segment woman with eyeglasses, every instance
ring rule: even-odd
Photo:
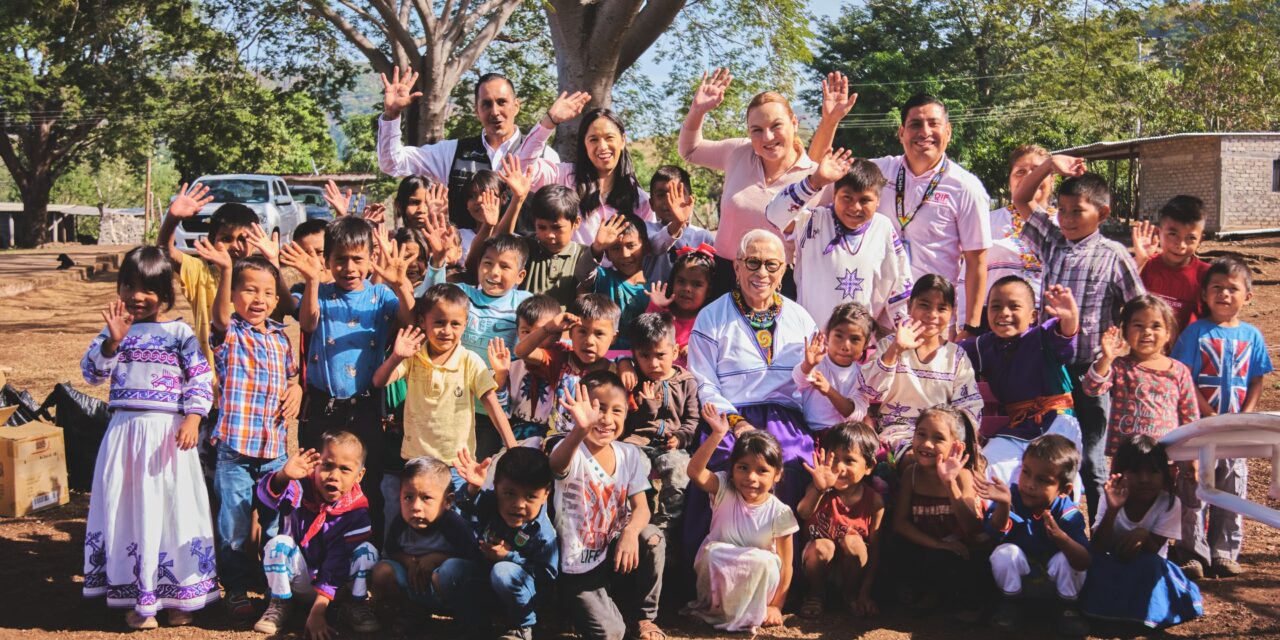
[[[798,121],[787,99],[779,93],[768,91],[754,96],[748,105],[746,113],[747,137],[707,140],[702,137],[705,117],[722,103],[733,78],[727,69],[722,68],[705,75],[693,98],[678,138],[678,150],[682,158],[692,164],[723,172],[725,176],[720,203],[720,215],[715,244],[716,254],[717,291],[724,292],[732,285],[731,264],[743,236],[752,229],[766,229],[775,235],[779,233],[766,219],[765,210],[770,201],[785,187],[802,180],[812,173],[817,163],[806,154],[797,132]],[[785,276],[784,292],[794,296],[795,284],[791,277]]]
[[[695,321],[688,345],[689,367],[698,383],[701,402],[713,404],[718,412],[726,414],[732,430],[720,443],[708,466],[714,472],[724,470],[738,435],[754,429],[765,431],[776,437],[783,450],[783,476],[774,491],[778,498],[794,509],[803,496],[810,479],[802,464],[812,461],[814,442],[802,415],[791,371],[804,359],[806,339],[815,332],[816,324],[804,307],[778,293],[787,266],[783,242],[771,232],[756,228],[742,236],[733,264],[734,288],[704,308]],[[687,494],[684,530],[684,548],[691,559],[709,530],[711,511],[708,496],[691,484]],[[699,443],[708,435],[704,424],[699,433]]]

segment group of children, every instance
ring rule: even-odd
[[[132,629],[155,628],[161,608],[175,626],[223,594],[230,615],[267,634],[282,630],[302,598],[308,638],[331,638],[329,604],[339,598],[345,624],[362,633],[403,623],[406,611],[452,615],[474,635],[530,639],[539,608],[566,604],[576,632],[590,638],[665,638],[657,622],[666,569],[697,577],[686,612],[732,632],[779,624],[793,592],[805,617],[822,615],[834,585],[857,615],[877,614],[886,592],[921,610],[945,604],[974,619],[986,610],[995,626],[1016,627],[1023,599],[1036,594],[1059,598],[1061,630],[1083,634],[1081,614],[1163,627],[1201,615],[1198,589],[1188,578],[1239,574],[1240,518],[1194,502],[1194,469],[1171,467],[1157,438],[1205,414],[1254,411],[1270,363],[1260,332],[1239,318],[1251,290],[1250,269],[1232,258],[1205,265],[1194,256],[1204,225],[1198,201],[1180,196],[1162,210],[1157,232],[1135,231],[1138,261],[1098,231],[1110,208],[1107,185],[1075,159],[1041,153],[1012,196],[1020,238],[1043,266],[1039,282],[1012,274],[991,284],[987,300],[988,333],[954,343],[955,286],[935,274],[912,274],[897,234],[876,213],[884,178],[874,164],[832,151],[809,178],[780,192],[767,218],[793,247],[802,305],[826,321],[792,374],[816,448],[802,500],[794,511],[770,492],[783,475],[780,444],[702,403],[684,354],[694,318],[711,297],[715,263],[706,231],[690,226],[691,184],[679,167],[661,167],[650,182],[652,222],[621,201],[584,244],[578,193],[507,160],[501,174],[478,173],[467,204],[479,227],[472,236],[450,225],[442,191],[406,178],[394,200],[399,236],[356,214],[301,226],[282,248],[263,235],[252,210],[237,204],[220,205],[193,257],[172,247],[172,230],[209,201],[202,189],[180,190],[156,246],[131,250],[119,273],[118,295],[81,364],[86,381],[110,384],[112,420],[98,457],[85,546],[85,594],[125,609]],[[711,530],[700,547],[670,554],[690,482],[712,498]],[[805,277],[839,269],[864,274],[851,303],[806,293]],[[1244,462],[1223,459],[1215,473],[1223,490],[1244,492]],[[194,327],[164,317],[175,302],[175,272],[192,307]],[[1037,188],[1061,174],[1056,214],[1032,205]],[[196,446],[214,441],[212,516]],[[736,437],[727,467],[710,469],[711,454],[731,430]],[[296,358],[281,319],[295,317],[303,337]],[[261,616],[248,595],[264,578],[271,598]],[[287,422],[296,417],[298,448],[289,455]],[[514,235],[518,217],[533,221],[531,236]],[[808,206],[830,184],[831,206]],[[291,290],[281,270],[287,265],[302,277]],[[252,542],[255,516],[265,544]],[[979,377],[995,398],[984,404]]]

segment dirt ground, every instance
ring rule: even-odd
[[[111,638],[126,633],[120,612],[108,611],[100,602],[81,599],[83,534],[89,496],[77,494],[70,505],[27,518],[0,519],[0,638]],[[0,300],[0,366],[10,368],[9,380],[41,401],[57,382],[68,381],[98,397],[105,397],[106,388],[86,388],[78,374],[78,363],[88,342],[103,326],[98,312],[114,295],[113,275],[85,282],[70,282]],[[1280,532],[1247,520],[1243,562],[1250,571],[1240,578],[1201,581],[1206,616],[1157,635],[1177,637],[1280,637]],[[834,610],[818,621],[806,621],[790,614],[783,628],[766,630],[760,635],[782,638],[866,638],[876,640],[917,637],[998,638],[1002,635],[982,626],[967,626],[946,616],[889,610],[874,619],[862,620]],[[1202,250],[1208,257],[1227,252],[1240,254],[1255,268],[1255,294],[1244,318],[1262,329],[1274,354],[1280,350],[1280,248],[1280,239],[1268,239],[1229,243],[1206,243]],[[258,638],[256,633],[229,629],[218,606],[199,615],[194,626],[145,632],[145,637],[155,640],[175,638]],[[659,620],[674,639],[725,637],[703,624],[666,612]],[[412,631],[407,637],[460,637],[462,633],[446,620],[433,620]],[[1264,500],[1270,470],[1259,459],[1251,463],[1249,490],[1253,500]],[[1262,401],[1262,410],[1280,410],[1280,379],[1272,375]],[[1125,636],[1128,630],[1094,628],[1101,637]],[[1053,632],[1048,626],[1026,629],[1037,634]],[[551,628],[542,637],[567,635]],[[181,307],[175,313],[190,316]]]

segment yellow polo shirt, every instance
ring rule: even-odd
[[[220,276],[218,272],[210,268],[206,261],[184,253],[179,275],[184,294],[192,310],[191,324],[199,342],[202,351],[209,363],[210,368],[213,369],[213,351],[210,345],[211,322],[212,308],[219,284]]]
[[[435,365],[424,346],[413,358],[401,362],[394,371],[392,380],[407,379],[407,389],[404,404],[404,438],[401,455],[406,460],[425,455],[433,456],[452,465],[458,450],[465,446],[473,453],[476,447],[475,424],[475,403],[486,393],[497,388],[493,375],[479,356],[459,345],[443,364]]]

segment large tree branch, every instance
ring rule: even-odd
[[[384,31],[388,28],[378,18],[351,0],[339,0],[337,1],[368,22],[382,30]]]
[[[400,21],[395,7],[391,5],[391,0],[368,0],[382,18],[392,38],[407,48],[414,46],[415,37],[408,29],[405,22]]]
[[[495,10],[501,11],[499,15],[492,18],[477,32],[470,42],[455,57],[459,77],[463,71],[472,68],[486,47],[497,37],[509,18],[519,6],[519,0],[514,1],[498,2],[491,0],[481,5],[476,12],[496,4],[490,11]]]
[[[639,59],[673,23],[675,18],[686,5],[686,0],[648,0],[644,7],[636,17],[623,42],[615,77],[619,76],[636,63]]]
[[[434,12],[434,8],[430,0],[413,0],[413,5],[421,20],[424,26],[424,30],[428,38],[436,37],[437,33],[437,20]]]
[[[327,5],[323,0],[306,0],[307,7],[305,10],[312,15],[328,22],[340,31],[348,41],[364,54],[376,71],[388,74],[391,70],[391,63],[386,58],[375,43],[369,40],[367,36],[348,21],[340,14]]]
[[[618,76],[635,64],[640,58],[676,20],[676,16],[685,8],[685,0],[648,0],[635,19],[622,42],[622,51],[618,58]]]
[[[0,133],[0,156],[20,191],[25,192],[29,185],[27,168],[22,166],[21,160],[18,156],[6,127],[4,131]]]

